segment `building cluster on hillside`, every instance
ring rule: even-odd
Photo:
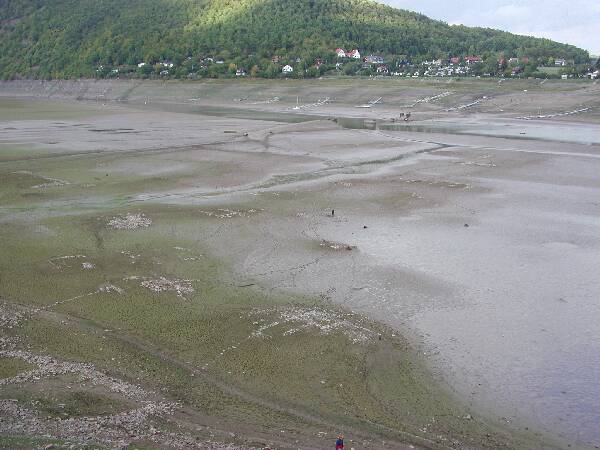
[[[348,52],[341,48],[337,48],[336,47],[335,52],[338,58],[344,58],[361,59],[361,55],[358,49],[354,49]]]
[[[445,59],[426,60],[421,62],[420,66],[415,66],[409,63],[405,62],[398,63],[398,70],[391,75],[416,77],[421,76],[435,77],[458,76],[467,76],[471,71],[471,66],[475,64],[482,63],[483,59],[479,56],[472,55],[463,57],[455,56]]]
[[[528,56],[514,57],[501,56],[495,61],[478,55],[456,56],[422,61],[418,56],[413,62],[408,56],[393,57],[392,61],[386,61],[386,57],[373,53],[363,56],[359,49],[346,50],[340,47],[333,49],[333,61],[320,56],[310,61],[297,57],[283,56],[275,54],[262,61],[253,63],[243,60],[252,70],[237,64],[233,61],[206,56],[193,58],[189,56],[183,60],[175,63],[167,59],[148,62],[142,61],[132,66],[119,66],[115,68],[98,65],[96,71],[99,76],[123,76],[136,71],[143,76],[180,77],[196,78],[207,75],[212,76],[226,75],[240,77],[244,77],[248,75],[259,76],[317,76],[334,69],[347,74],[368,75],[386,75],[412,77],[484,76],[493,76],[499,74],[503,76],[530,76],[539,66],[559,70],[557,77],[569,72],[569,77],[580,76],[594,79],[598,77],[598,71],[586,73],[581,71],[570,73],[575,62],[560,58],[550,58],[543,62],[538,59],[532,62]]]

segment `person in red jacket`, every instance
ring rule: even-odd
[[[335,449],[338,450],[343,450],[344,448],[343,435],[339,435],[336,442],[336,445]]]

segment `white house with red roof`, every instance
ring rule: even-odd
[[[341,48],[337,48],[336,50],[335,48],[335,52],[337,56],[337,57],[341,58],[345,58],[346,56],[347,55],[345,50]]]
[[[482,58],[478,56],[466,56],[464,59],[464,61],[468,64],[470,64],[482,62]]]
[[[361,55],[358,49],[355,49],[350,52],[349,52],[345,55],[349,58],[357,59],[361,59]]]

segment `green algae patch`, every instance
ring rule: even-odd
[[[221,421],[233,430],[249,428],[270,434],[282,429],[299,433],[335,432],[340,426],[358,437],[406,442],[436,447],[466,442],[493,449],[501,444],[516,448],[535,448],[526,437],[505,430],[484,419],[470,420],[472,413],[432,378],[408,343],[381,325],[317,299],[271,291],[257,283],[237,281],[227,266],[200,241],[188,239],[188,231],[216,219],[193,208],[156,207],[127,211],[152,219],[147,227],[115,230],[108,225],[113,218],[126,216],[127,210],[107,211],[101,215],[48,217],[35,226],[45,226],[53,238],[27,226],[5,225],[0,238],[6,250],[0,257],[3,280],[0,295],[16,302],[42,308],[34,320],[25,320],[15,333],[35,352],[78,362],[90,362],[107,373],[159,392],[202,417]],[[118,411],[120,401],[84,387],[65,396],[60,386],[49,384],[45,396],[30,394],[44,414],[61,416]],[[238,216],[218,220],[239,220]]]
[[[0,379],[12,378],[24,372],[31,370],[35,368],[35,366],[24,361],[18,358],[8,357],[0,357]]]

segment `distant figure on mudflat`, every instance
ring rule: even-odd
[[[338,450],[343,450],[344,448],[343,435],[339,435],[336,441],[336,445],[335,449]]]
[[[336,210],[332,209],[331,216],[334,217],[335,215],[335,211]]]

